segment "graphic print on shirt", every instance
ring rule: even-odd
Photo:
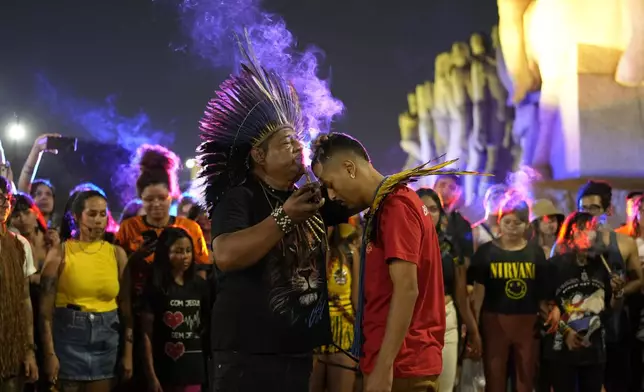
[[[183,343],[181,342],[174,343],[172,342],[167,342],[165,345],[165,351],[166,355],[173,359],[175,361],[177,361],[180,357],[184,355],[185,351],[185,347]]]
[[[563,283],[557,291],[557,295],[561,298],[561,303],[563,310],[561,320],[583,337],[583,345],[588,347],[592,344],[590,340],[594,333],[601,330],[602,322],[601,324],[600,314],[605,308],[605,292],[603,286],[603,282],[595,279],[590,279],[584,270],[580,278],[570,279]],[[554,346],[554,350],[561,350],[565,339],[558,331],[555,336]]]
[[[173,299],[169,301],[170,308],[178,308],[183,310],[168,310],[163,313],[163,323],[172,330],[170,337],[173,341],[166,342],[164,346],[164,351],[167,356],[176,361],[190,351],[187,351],[183,341],[199,338],[198,332],[201,325],[200,314],[200,300],[187,300]]]
[[[526,280],[536,280],[536,270],[534,262],[492,262],[490,265],[490,277],[493,279],[505,280],[505,294],[509,299],[518,300],[524,298],[528,290]]]
[[[322,244],[311,237],[309,233],[296,231],[284,238],[283,246],[277,248],[269,257],[268,270],[268,278],[271,289],[269,295],[269,303],[272,311],[285,318],[292,324],[304,322],[310,327],[321,321],[327,299],[324,278],[318,266],[319,260],[324,260]],[[298,241],[299,237],[305,237],[304,241]]]

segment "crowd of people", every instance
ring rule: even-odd
[[[298,131],[303,125],[296,93],[279,75],[265,70],[246,52],[244,71],[223,83],[220,92],[209,103],[201,123],[203,142],[199,149],[204,205],[182,195],[177,184],[178,158],[162,146],[142,146],[132,165],[140,169],[135,186],[137,195],[118,220],[113,218],[105,192],[89,182],[74,187],[62,212],[54,208],[57,195],[53,183],[34,177],[49,134],[37,139],[14,190],[11,179],[0,178],[0,391],[86,392],[129,391],[176,392],[350,392],[483,391],[625,392],[641,390],[643,333],[642,265],[639,256],[644,240],[640,225],[644,194],[632,194],[628,223],[614,231],[604,220],[611,213],[612,189],[606,182],[590,181],[579,190],[576,211],[565,217],[548,199],[529,201],[513,188],[500,184],[489,187],[484,199],[485,219],[472,225],[458,212],[462,177],[479,173],[449,171],[448,162],[431,167],[423,166],[388,176],[377,172],[361,142],[341,132],[322,135],[312,142],[310,171],[304,164],[304,149]],[[417,177],[436,174],[434,189],[409,187]]]

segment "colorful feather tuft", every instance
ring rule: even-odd
[[[198,179],[206,210],[211,211],[227,190],[244,182],[250,169],[249,155],[252,149],[265,141],[277,131],[287,128],[299,132],[304,128],[298,95],[293,86],[272,70],[265,70],[257,60],[247,30],[242,40],[236,36],[243,60],[241,74],[231,76],[221,84],[219,89],[208,103],[199,125],[202,142],[197,150],[200,169]]]
[[[431,175],[443,175],[447,174],[456,175],[469,175],[492,176],[492,174],[483,173],[472,171],[445,171],[444,168],[456,163],[459,159],[455,159],[428,167],[427,166],[435,161],[430,161],[417,167],[394,174],[387,177],[383,181],[378,190],[371,205],[367,216],[365,229],[369,238],[371,233],[374,219],[382,203],[385,199],[397,186],[414,182],[419,178]]]

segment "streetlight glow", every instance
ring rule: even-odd
[[[13,140],[15,141],[19,141],[25,138],[26,134],[26,130],[24,126],[21,124],[17,122],[10,124],[8,128],[8,137]]]
[[[191,169],[195,167],[196,165],[196,160],[193,158],[189,159],[187,159],[185,163],[186,168]]]

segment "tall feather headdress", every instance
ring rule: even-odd
[[[303,123],[299,99],[294,87],[273,70],[267,70],[263,68],[256,57],[247,31],[245,30],[243,39],[236,37],[242,57],[242,69],[239,75],[232,75],[220,85],[219,89],[208,103],[203,117],[200,122],[201,143],[197,150],[199,164],[201,169],[197,177],[202,184],[201,190],[208,212],[212,209],[229,188],[242,184],[247,178],[250,168],[250,152],[280,130],[288,128],[300,133]]]

